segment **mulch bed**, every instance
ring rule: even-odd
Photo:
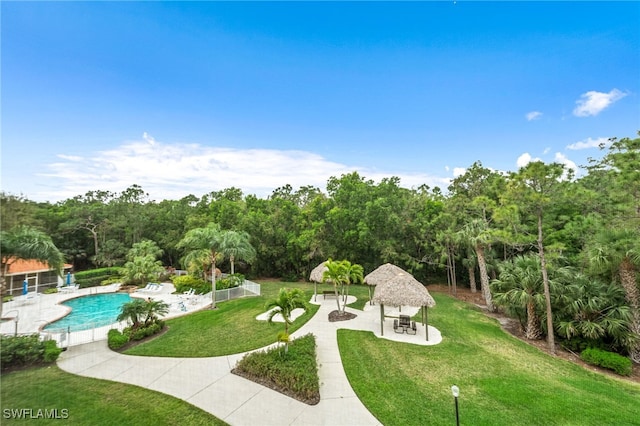
[[[310,398],[305,398],[288,389],[279,387],[274,383],[272,381],[260,376],[250,374],[240,370],[236,368],[231,370],[231,373],[252,381],[268,388],[285,395],[309,405],[317,405],[320,401],[320,395],[319,393]]]
[[[337,310],[334,310],[328,314],[328,318],[329,322],[333,322],[350,320],[355,318],[358,316],[357,315],[349,312],[345,312],[343,313]]]

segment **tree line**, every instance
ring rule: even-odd
[[[280,277],[286,280],[307,279],[312,268],[329,258],[346,259],[362,266],[366,274],[387,261],[401,267],[424,283],[447,282],[454,292],[460,285],[481,292],[490,310],[502,308],[519,318],[529,338],[546,337],[551,348],[555,348],[555,336],[578,345],[595,344],[630,354],[634,361],[640,362],[640,291],[638,287],[640,260],[640,138],[613,139],[604,147],[602,159],[590,160],[578,177],[560,163],[532,162],[514,172],[498,172],[475,162],[451,182],[446,191],[424,185],[411,189],[400,187],[400,178],[390,177],[376,183],[355,172],[328,179],[326,193],[313,186],[276,188],[268,198],[259,198],[234,187],[198,196],[190,195],[178,200],[154,201],[136,184],[119,193],[97,190],[56,203],[31,201],[21,196],[1,193],[1,216],[3,232],[25,224],[47,233],[77,271],[97,266],[124,265],[129,248],[142,241],[151,240],[162,250],[162,265],[180,267],[186,249],[178,243],[191,231],[211,225],[246,236],[255,251],[251,263],[236,258],[235,269],[251,277]],[[218,264],[219,268],[230,268],[228,256]]]

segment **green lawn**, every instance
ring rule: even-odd
[[[243,352],[263,347],[275,342],[277,334],[284,329],[282,322],[269,324],[265,321],[258,321],[255,317],[266,311],[264,307],[267,300],[275,298],[280,288],[285,287],[302,289],[310,300],[315,286],[311,283],[261,282],[261,296],[244,298],[218,303],[218,309],[202,311],[168,321],[169,331],[157,338],[129,349],[124,353],[132,355],[179,357],[204,357],[219,356]],[[289,332],[294,332],[310,319],[319,310],[317,305],[309,304],[310,310],[295,321]],[[368,294],[366,286],[353,286],[351,293],[361,294],[360,299]],[[318,291],[333,289],[331,285],[319,285]]]
[[[226,425],[226,423],[184,401],[161,393],[130,385],[78,376],[64,372],[56,366],[52,366],[12,372],[2,375],[1,397],[2,419],[0,423],[4,425],[36,424],[41,425],[53,424],[86,425],[181,425]],[[32,409],[30,416],[38,416],[38,410],[57,410],[58,416],[67,418],[51,419],[11,419],[11,410],[25,410]]]
[[[450,387],[455,383],[460,389],[459,401],[461,424],[490,425],[640,425],[640,385],[590,372],[581,367],[560,359],[551,357],[504,332],[496,321],[485,316],[475,308],[445,295],[435,293],[437,306],[429,311],[429,323],[439,329],[444,339],[441,344],[429,347],[393,342],[376,338],[369,332],[342,330],[338,332],[339,347],[348,378],[359,397],[372,413],[385,425],[432,424],[452,424],[455,420],[454,402]],[[384,380],[379,380],[382,367],[384,371]]]

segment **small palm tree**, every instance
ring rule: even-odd
[[[542,277],[539,259],[533,255],[517,256],[514,260],[501,262],[499,278],[491,283],[491,289],[495,295],[494,299],[495,303],[504,307],[513,313],[521,314],[524,309],[526,313],[525,337],[530,340],[536,340],[542,337],[541,321],[539,313],[545,306]]]
[[[146,306],[148,302],[142,299],[136,299],[122,305],[121,312],[117,318],[117,321],[123,321],[128,320],[131,324],[133,330],[140,328],[142,326],[141,319],[146,313],[147,308]]]
[[[337,300],[338,310],[341,314],[344,314],[346,310],[346,299],[348,296],[348,286],[351,284],[359,284],[363,282],[363,267],[358,264],[352,264],[349,260],[335,261],[329,258],[325,264],[327,268],[323,273],[323,282],[333,282],[336,299]],[[344,300],[342,307],[340,304],[341,295]],[[338,286],[340,286],[340,293],[338,290]]]
[[[273,319],[277,314],[281,314],[285,323],[285,330],[283,335],[279,335],[279,341],[286,341],[288,344],[289,327],[292,323],[291,316],[293,309],[300,308],[307,310],[307,304],[305,298],[305,294],[301,289],[295,288],[293,289],[281,288],[276,299],[272,299],[265,304],[265,309],[270,310],[270,312],[267,319],[269,323],[273,323]]]
[[[157,300],[148,300],[145,306],[145,311],[146,317],[144,321],[145,327],[150,325],[158,321],[160,315],[162,316],[166,315],[169,311],[169,305],[163,301]]]

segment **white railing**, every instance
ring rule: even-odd
[[[121,331],[129,324],[125,321],[118,323],[110,323],[108,321],[86,322],[82,325],[83,330],[73,330],[69,327],[65,328],[49,328],[41,331],[40,335],[43,340],[55,340],[59,347],[63,348],[107,339],[108,332],[112,329],[117,329]],[[216,301],[220,302],[248,296],[259,296],[261,292],[260,284],[245,280],[243,284],[238,287],[221,290],[216,290]],[[203,296],[210,299],[211,293]]]

